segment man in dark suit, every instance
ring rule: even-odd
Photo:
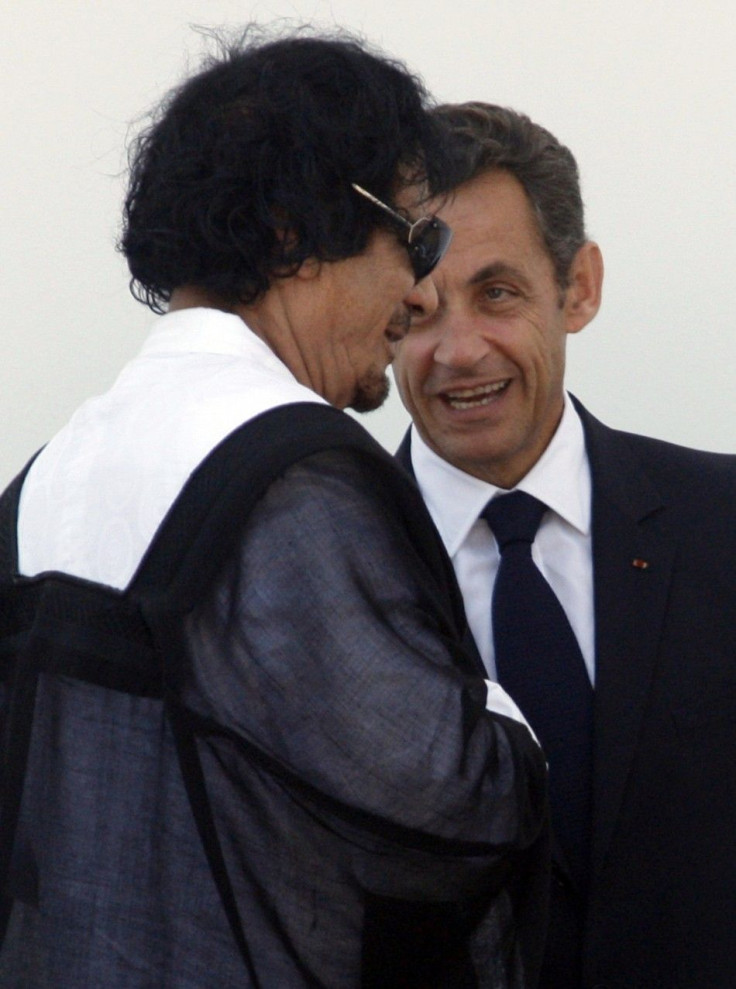
[[[439,109],[452,130],[460,173],[458,188],[440,212],[456,234],[443,266],[434,276],[440,303],[400,344],[394,370],[403,399],[415,422],[398,455],[414,474],[455,565],[476,645],[493,678],[500,642],[492,617],[492,593],[502,555],[483,513],[489,500],[514,488],[547,506],[532,549],[533,560],[562,605],[592,688],[588,814],[582,813],[587,844],[564,848],[564,803],[554,810],[554,759],[550,757],[555,843],[551,920],[542,986],[557,989],[730,989],[736,985],[736,586],[734,582],[736,457],[692,450],[607,428],[564,392],[566,335],[580,331],[598,312],[603,272],[600,249],[586,238],[575,158],[551,134],[516,112],[477,103]],[[533,619],[522,610],[515,621],[522,637]],[[516,696],[534,728],[534,716]]]

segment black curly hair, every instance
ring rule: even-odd
[[[315,37],[309,28],[264,41],[264,29],[251,26],[235,41],[216,38],[218,50],[201,71],[171,92],[153,114],[151,123],[131,146],[129,183],[119,248],[128,260],[133,296],[161,313],[176,287],[196,284],[230,304],[251,304],[266,292],[274,278],[291,275],[306,258],[333,261],[361,253],[372,230],[387,223],[384,215],[350,188],[354,181],[390,204],[400,187],[423,182],[431,194],[446,191],[448,178],[441,124],[430,115],[430,101],[422,82],[398,62],[371,50],[365,42],[343,32]]]

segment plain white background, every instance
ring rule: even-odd
[[[125,264],[114,251],[125,166],[124,144],[137,117],[197,63],[204,44],[191,25],[236,25],[282,17],[356,29],[418,71],[440,102],[480,99],[522,109],[572,147],[581,168],[590,235],[602,245],[606,266],[604,304],[596,321],[569,342],[569,387],[608,424],[707,449],[734,450],[736,340],[733,296],[736,285],[736,4],[728,0],[419,0],[367,3],[363,0],[298,0],[288,3],[191,0],[7,0],[0,9],[0,49],[3,64],[0,256],[2,320],[0,483],[5,483],[86,397],[106,389],[125,360],[136,352],[153,317],[128,295]],[[408,419],[395,395],[384,408],[362,420],[389,449],[398,443]]]

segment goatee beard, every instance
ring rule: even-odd
[[[390,386],[389,379],[385,372],[376,372],[366,374],[364,378],[356,383],[355,391],[352,399],[349,403],[349,407],[360,413],[364,413],[376,410],[385,402],[389,394]]]

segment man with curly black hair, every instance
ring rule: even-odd
[[[145,345],[106,394],[85,404],[5,493],[0,506],[3,685],[0,870],[4,900],[0,982],[15,989],[296,987],[477,987],[519,989],[536,983],[546,883],[545,768],[539,747],[513,704],[463,648],[464,618],[451,567],[415,487],[343,408],[374,409],[386,395],[385,369],[412,316],[429,316],[438,304],[431,273],[447,247],[451,231],[421,205],[449,183],[441,130],[421,85],[405,68],[345,36],[326,38],[303,32],[270,41],[249,34],[170,95],[133,150],[121,248],[129,261],[134,294],[162,314]]]

